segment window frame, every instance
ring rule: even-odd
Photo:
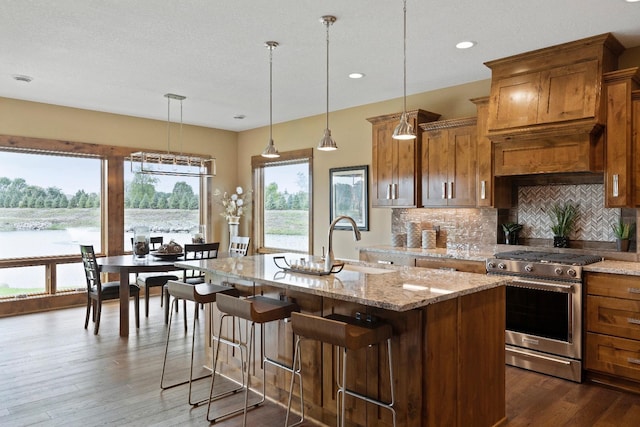
[[[124,236],[124,170],[130,154],[140,150],[134,147],[125,147],[41,138],[4,135],[0,135],[0,149],[15,152],[76,157],[91,157],[101,159],[101,252],[95,255],[103,256],[121,255],[125,253]],[[70,291],[57,291],[57,264],[81,263],[80,253],[76,255],[46,256],[0,259],[0,268],[39,266],[45,266],[45,294],[33,294],[23,301],[8,299],[11,305],[19,305],[19,308],[12,308],[0,303],[0,316],[34,311],[38,311],[85,302],[84,292]],[[210,216],[212,199],[209,193],[212,178],[200,179],[200,217],[202,222]],[[58,297],[49,303],[41,304],[31,297],[52,297],[68,294],[68,299]]]
[[[280,152],[280,157],[276,158],[267,158],[260,156],[252,156],[251,160],[252,172],[252,179],[254,188],[253,201],[253,234],[255,251],[259,254],[286,252],[313,253],[313,171],[313,149],[309,148],[284,152]],[[308,163],[309,195],[308,241],[308,247],[306,251],[283,250],[284,249],[266,247],[264,243],[264,168],[270,166],[284,165],[304,162]]]

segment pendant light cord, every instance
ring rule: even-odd
[[[332,23],[328,20],[325,20],[326,28],[326,129],[329,129],[329,27]]]
[[[406,25],[407,20],[406,15],[407,17],[406,8],[406,0],[404,0],[403,15],[404,15],[403,24],[403,80],[404,78],[403,87],[403,110],[406,114],[406,83],[407,79],[406,74],[406,39],[407,29],[406,31],[407,23]]]
[[[167,104],[168,102],[167,111],[167,152],[169,155],[170,151],[170,108],[171,98],[167,96]]]
[[[272,64],[273,50],[275,46],[269,46],[269,85],[270,89],[269,94],[270,103],[269,107],[270,115],[269,138],[269,144],[273,143],[272,142]]]

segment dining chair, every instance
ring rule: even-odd
[[[140,274],[136,273],[136,285],[141,288],[144,287],[145,293],[145,317],[149,317],[149,310],[150,288],[155,287],[162,287],[170,280],[178,280],[178,276],[167,274],[158,275],[160,274]],[[149,238],[150,248],[151,251],[156,251],[163,245],[163,236],[155,236]],[[161,297],[161,307],[163,304],[164,298]],[[131,240],[133,247],[133,237]],[[163,287],[162,290],[164,292]]]
[[[87,329],[92,305],[93,307],[94,334],[97,335],[99,329],[101,314],[102,302],[108,300],[119,299],[120,295],[120,281],[115,281],[102,283],[100,277],[100,269],[96,259],[94,249],[92,245],[80,245],[80,249],[86,278],[87,288],[87,308],[84,328]],[[129,297],[133,296],[135,301],[135,309],[136,327],[139,328],[139,296],[140,288],[134,284],[130,284],[129,289]]]
[[[212,242],[214,243],[194,244],[184,244],[184,260],[189,261],[205,259],[213,259],[217,258],[220,244],[219,242]],[[194,286],[200,284],[205,283],[205,276],[203,272],[199,270],[187,269],[183,269],[183,282]],[[166,283],[163,287],[165,321],[166,325],[169,321],[170,297]],[[185,329],[186,327],[186,301],[184,301]],[[176,302],[175,306],[177,311],[178,305]]]
[[[242,257],[247,255],[250,241],[250,237],[240,236],[231,236],[230,241],[228,252],[230,257]]]

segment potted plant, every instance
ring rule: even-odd
[[[502,228],[504,233],[505,239],[505,244],[510,245],[518,245],[518,233],[523,227],[522,225],[517,223],[512,222],[502,223]]]
[[[633,233],[635,229],[635,223],[626,223],[620,218],[618,223],[612,224],[612,228],[617,241],[617,250],[625,252],[629,250],[629,240]]]
[[[551,229],[554,234],[554,247],[566,248],[569,247],[569,235],[573,230],[580,216],[578,209],[578,205],[570,202],[564,203],[557,203],[552,206],[549,213],[552,223]]]

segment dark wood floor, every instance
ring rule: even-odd
[[[132,332],[128,340],[119,338],[117,321],[118,305],[111,303],[105,305],[99,336],[94,336],[91,329],[83,330],[84,307],[0,319],[0,426],[42,425],[87,426],[99,425],[124,426],[164,426],[207,425],[205,418],[206,407],[191,408],[187,403],[185,385],[161,392],[159,385],[166,330],[158,297],[152,299],[150,317],[141,319],[141,329]],[[616,391],[594,385],[578,384],[513,368],[507,367],[506,382],[508,427],[533,426],[640,426],[640,396]],[[249,413],[249,425],[254,427],[283,425],[284,411],[279,405],[269,403]],[[189,362],[178,355],[188,354],[190,342],[184,335],[180,316],[175,330],[171,366]],[[215,424],[224,427],[241,426],[241,417],[234,417]],[[202,380],[195,391],[202,396],[207,390],[208,382]],[[172,369],[178,377],[183,373]]]

